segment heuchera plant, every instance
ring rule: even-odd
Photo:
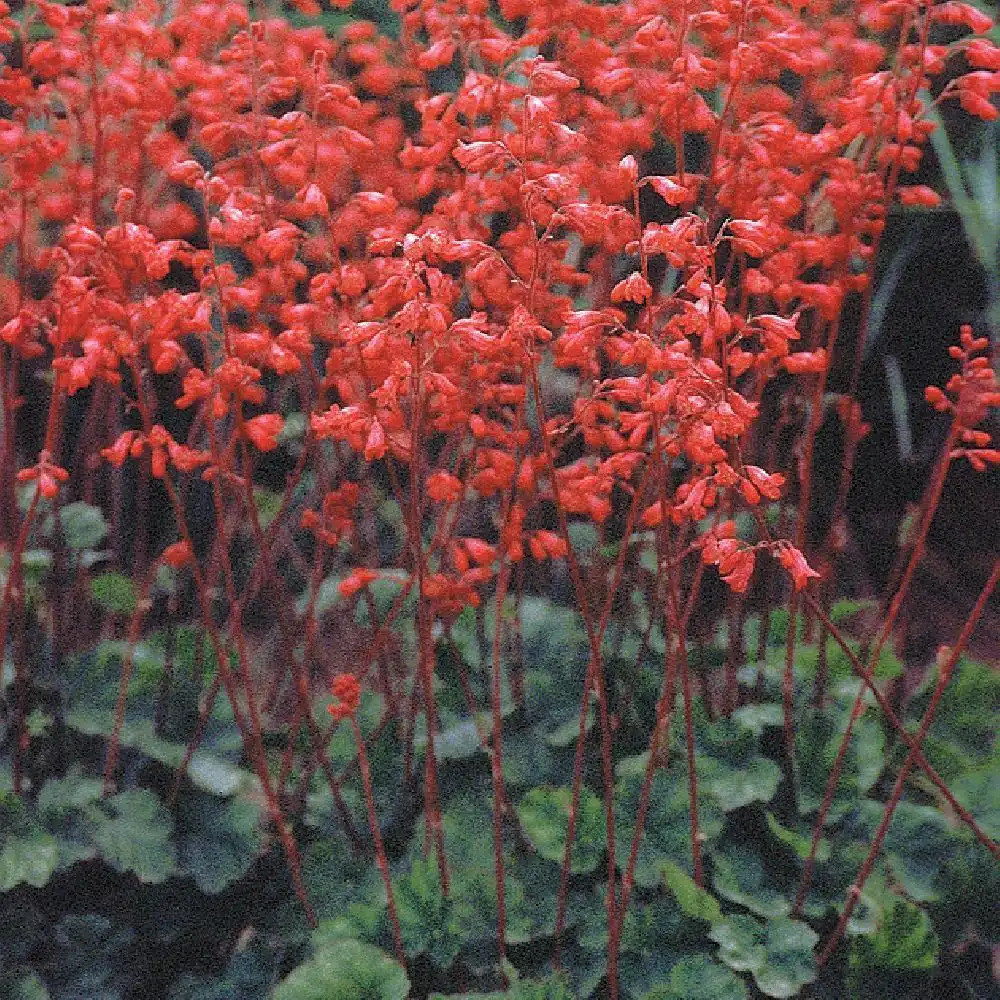
[[[700,711],[722,719],[754,697],[738,669],[755,655],[742,629],[748,614],[786,606],[789,619],[782,691],[785,764],[794,778],[797,621],[831,639],[863,682],[817,815],[795,911],[800,914],[853,727],[874,698],[905,752],[869,853],[817,954],[826,962],[848,924],[911,771],[920,770],[994,856],[998,848],[927,760],[921,745],[954,666],[999,577],[996,565],[964,631],[938,662],[938,682],[917,731],[908,731],[873,674],[919,560],[950,461],[967,460],[980,470],[1000,459],[981,423],[1000,397],[985,338],[963,329],[952,382],[926,399],[952,419],[950,433],[878,630],[860,652],[830,619],[853,456],[867,429],[855,401],[865,333],[840,336],[846,300],[868,315],[872,267],[891,206],[936,206],[933,190],[911,182],[930,131],[929,107],[949,104],[994,121],[1000,69],[992,19],[964,2],[723,0],[392,0],[391,33],[346,16],[335,33],[315,25],[320,5],[300,0],[283,15],[225,0],[0,4],[0,529],[6,557],[0,647],[13,650],[12,789],[29,794],[31,657],[23,556],[43,518],[73,500],[101,507],[112,527],[106,564],[131,576],[136,597],[98,629],[138,642],[169,573],[172,609],[196,619],[217,665],[179,773],[187,766],[218,697],[227,700],[306,914],[315,920],[294,831],[296,789],[321,774],[359,850],[366,850],[327,752],[337,725],[352,726],[397,955],[406,957],[365,749],[389,726],[400,734],[405,778],[419,776],[428,851],[446,899],[451,871],[440,803],[439,651],[462,614],[476,617],[488,705],[469,704],[490,762],[499,968],[506,968],[505,844],[523,835],[505,781],[504,719],[524,704],[523,671],[507,654],[518,633],[518,595],[552,589],[573,607],[586,635],[588,662],[580,688],[554,929],[558,965],[582,795],[600,794],[607,995],[617,997],[620,945],[645,827],[679,695],[688,769],[690,878],[704,885],[695,730]],[[606,667],[608,627],[627,616],[637,587],[662,645],[662,678],[637,780],[634,822],[624,843],[614,793],[627,700]],[[694,676],[689,638],[716,576],[726,583],[730,653],[712,676]],[[808,533],[820,426],[837,421],[845,441],[832,518],[819,533]],[[133,663],[126,655],[104,774],[104,794],[115,793]],[[62,599],[46,622],[59,658],[95,637]],[[383,718],[364,735],[356,713],[362,688],[379,696]],[[337,676],[331,721],[314,705],[313,686]],[[68,561],[70,593],[83,594],[91,568]],[[357,612],[365,639],[354,646],[331,617],[352,623]],[[412,630],[401,656],[391,636],[402,621]],[[276,759],[269,737],[276,728],[288,738]],[[828,694],[818,668],[814,702]]]

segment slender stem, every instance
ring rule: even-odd
[[[374,799],[370,769],[364,741],[356,715],[352,714],[350,720],[357,750],[370,830],[374,841],[376,860],[386,892],[388,913],[397,959],[405,966],[406,958],[398,915],[395,904],[390,870],[379,825]]]
[[[950,680],[959,656],[971,637],[974,628],[1000,578],[1000,557],[994,561],[992,571],[959,637],[939,669],[939,677],[907,756],[902,764],[869,851],[848,893],[844,908],[836,926],[817,959],[817,964],[821,966],[830,958],[844,932],[882,847],[896,808],[901,798],[906,780],[918,756],[942,696]]]

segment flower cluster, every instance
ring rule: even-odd
[[[997,49],[981,35],[992,23],[970,5],[865,2],[853,18],[819,5],[712,0],[665,11],[653,3],[502,4],[499,21],[480,3],[401,3],[399,42],[358,21],[335,37],[277,20],[255,22],[234,2],[180,3],[166,20],[150,0],[119,11],[106,0],[79,5],[33,4],[20,21],[4,7],[1,33],[23,56],[3,66],[0,96],[11,110],[0,131],[3,185],[0,237],[17,258],[16,274],[3,277],[2,338],[12,364],[48,362],[55,374],[52,403],[90,388],[89,408],[128,426],[102,452],[114,465],[148,453],[155,477],[224,471],[251,475],[256,453],[278,450],[288,409],[305,415],[304,464],[323,468],[321,502],[299,516],[320,543],[334,547],[351,532],[370,463],[407,466],[418,518],[439,525],[431,551],[406,559],[432,561],[442,601],[466,601],[498,565],[448,534],[461,509],[492,502],[494,516],[480,520],[498,559],[561,558],[568,544],[544,512],[555,503],[568,517],[606,524],[620,495],[644,501],[643,525],[690,525],[780,496],[783,478],[746,461],[768,385],[791,374],[809,391],[829,370],[829,340],[845,297],[862,291],[890,201],[928,205],[934,194],[900,179],[916,168],[931,126],[920,94],[959,52],[970,70],[948,81],[935,101],[956,98],[969,113],[996,117],[990,97],[1000,86]],[[39,463],[18,476],[37,477],[51,498],[61,477]],[[559,382],[541,378],[548,365],[564,374]]]
[[[356,712],[360,703],[360,685],[354,674],[346,673],[336,676],[331,684],[331,693],[337,701],[328,706],[328,712],[336,722],[353,716]]]
[[[774,601],[808,587],[828,561],[830,539],[806,542],[815,436],[826,415],[856,444],[864,427],[853,399],[829,407],[834,356],[864,349],[839,338],[844,303],[863,304],[890,208],[934,206],[939,196],[916,180],[935,105],[949,102],[986,121],[999,117],[1000,49],[986,36],[994,22],[968,3],[882,0],[787,2],[783,0],[393,0],[381,25],[358,19],[324,32],[314,0],[294,0],[295,17],[255,20],[238,0],[0,4],[0,524],[17,563],[41,503],[86,498],[136,541],[109,554],[140,577],[165,565],[181,578],[210,638],[246,744],[261,747],[259,701],[271,708],[285,679],[300,693],[295,722],[315,727],[307,697],[309,671],[335,673],[333,719],[353,715],[369,668],[379,661],[379,689],[412,736],[416,693],[407,709],[397,692],[424,690],[429,745],[433,751],[435,643],[463,610],[496,596],[498,623],[509,586],[571,585],[596,655],[618,591],[652,564],[651,611],[682,639],[707,566],[738,595],[750,589],[762,551],[775,557]],[[982,340],[963,332],[959,375],[927,400],[957,418],[956,446],[978,469],[998,459],[979,423],[999,398]],[[275,621],[275,682],[256,692],[246,634],[258,608]],[[345,675],[329,633],[355,619],[371,628],[363,660]],[[384,637],[405,615],[415,624],[410,663]],[[428,768],[427,808],[433,812],[434,768]],[[239,660],[239,675],[227,675],[228,647]]]
[[[984,354],[989,348],[989,338],[973,336],[971,326],[962,326],[959,344],[948,349],[951,357],[960,363],[960,370],[950,378],[944,390],[930,385],[925,391],[925,398],[938,412],[951,413],[954,421],[953,431],[958,447],[951,449],[950,458],[965,457],[976,471],[985,471],[987,464],[1000,464],[1000,449],[991,446],[991,434],[980,427],[991,408],[1000,407],[1000,386],[988,356]]]

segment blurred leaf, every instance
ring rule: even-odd
[[[393,891],[405,949],[409,956],[426,955],[439,968],[448,969],[457,956],[461,946],[461,934],[452,901],[443,895],[436,861],[432,858],[420,858],[414,862],[409,873],[394,880]]]
[[[551,975],[540,981],[519,980],[513,984],[509,990],[502,992],[480,993],[461,993],[463,1000],[575,1000],[575,995],[563,975]],[[449,1000],[445,994],[432,993],[427,1000]]]
[[[635,882],[646,889],[661,885],[663,863],[668,860],[688,871],[692,863],[689,796],[685,770],[676,764],[667,771],[660,768],[654,773],[644,834],[640,842],[635,871]],[[633,838],[644,764],[643,757],[626,759],[618,768],[622,776],[616,788],[617,840],[625,851]],[[710,848],[721,832],[723,825],[723,813],[715,798],[707,793],[704,783],[699,783],[699,832],[705,848]]]
[[[253,496],[259,523],[262,529],[266,529],[270,526],[281,510],[284,497],[282,493],[256,486],[253,491]],[[286,436],[288,429],[287,419],[279,440]]]
[[[130,615],[134,612],[137,601],[136,590],[132,580],[128,577],[122,574],[114,572],[107,572],[98,575],[91,580],[91,594],[94,600],[104,609],[114,614],[125,615]]]
[[[438,760],[464,760],[470,758],[483,751],[477,720],[472,718],[465,718],[441,730],[435,737],[435,750]],[[487,713],[481,713],[478,722],[486,734],[492,730],[492,719]]]
[[[198,750],[192,756],[186,771],[187,776],[196,787],[217,796],[223,797],[232,796],[241,790],[255,785],[256,778],[247,771],[234,764],[206,751]]]
[[[668,860],[663,863],[664,882],[676,899],[682,911],[688,916],[694,919],[711,923],[716,923],[722,920],[722,913],[717,900],[706,890],[698,886],[695,881],[675,864]]]
[[[756,801],[769,802],[775,796],[781,776],[781,771],[777,764],[768,758],[759,755],[752,758],[741,768],[733,768],[720,764],[710,757],[702,765],[707,791],[712,794],[724,812],[730,812]]]
[[[821,711],[809,709],[798,719],[795,730],[800,812],[806,816],[818,810],[846,728],[846,717],[841,724],[839,715],[829,710]],[[859,799],[873,787],[884,767],[884,735],[880,725],[873,719],[864,715],[856,721],[826,823],[834,823],[858,803]]]
[[[64,506],[59,510],[59,518],[62,534],[68,547],[75,550],[94,549],[104,541],[108,534],[108,526],[100,509],[79,500]]]
[[[172,818],[154,793],[145,788],[123,791],[93,808],[100,817],[94,833],[94,839],[104,861],[118,872],[133,872],[142,882],[155,883],[163,882],[176,871],[176,850],[171,838],[173,826]]]
[[[270,992],[272,975],[269,967],[257,950],[250,949],[234,954],[222,976],[196,976],[189,974],[181,975],[171,988],[166,1000],[264,1000]]]
[[[955,797],[974,817],[985,832],[995,840],[1000,838],[1000,761],[979,768],[964,775],[950,783],[950,788]]]
[[[1000,674],[986,666],[961,659],[940,700],[935,717],[922,748],[928,759],[946,781],[957,777],[966,770],[992,762],[995,768],[996,720],[1000,712]],[[929,698],[929,691],[925,689],[921,696],[913,699],[908,707],[907,716],[912,722],[922,716]]]
[[[569,787],[552,788],[537,787],[530,790],[520,801],[517,811],[523,830],[542,857],[558,863],[562,862],[565,850],[572,793]],[[571,863],[573,873],[588,873],[596,868],[603,853],[606,840],[605,835],[604,808],[601,800],[587,788],[581,786],[577,813]]]
[[[262,845],[260,806],[246,799],[236,798],[221,800],[205,793],[190,793],[181,798],[177,811],[177,840],[180,866],[206,894],[214,894],[222,891],[249,871]]]
[[[128,954],[133,942],[133,932],[96,913],[65,915],[55,927],[53,934],[53,959],[49,964],[47,979],[51,987],[52,1000],[123,1000],[130,978]]]
[[[6,892],[18,885],[25,884],[36,887],[44,886],[59,866],[59,844],[54,836],[38,828],[34,828],[23,836],[4,837],[3,847],[0,851],[0,892]]]
[[[97,852],[94,837],[95,824],[93,812],[89,807],[100,799],[102,792],[102,783],[100,779],[82,777],[77,773],[72,773],[64,778],[48,780],[39,793],[37,807],[39,818],[46,830],[57,838],[60,857],[59,868],[66,867],[78,861],[93,858]]]
[[[766,918],[786,917],[792,909],[791,887],[787,887],[787,893],[773,884],[760,857],[750,844],[740,842],[718,849],[713,856],[713,874],[712,883],[716,891],[725,899],[745,907],[753,913]]]
[[[311,900],[320,918],[332,918],[345,912],[352,903],[377,901],[384,907],[384,889],[377,869],[370,859],[356,856],[345,837],[339,833],[328,834],[303,848],[302,855],[303,878]],[[300,906],[294,909],[297,918],[301,919]]]
[[[36,974],[31,974],[19,980],[12,985],[11,1000],[50,1000],[50,995],[42,982]]]
[[[746,1000],[747,992],[742,980],[731,971],[704,954],[683,956],[673,965],[668,982],[664,985],[655,987],[644,995],[643,1000]]]
[[[372,946],[356,940],[346,939],[332,942],[318,949],[314,957],[298,967],[276,987],[272,995],[273,1000],[376,1000],[406,1000],[410,985],[405,970],[385,953]]]
[[[757,736],[761,736],[766,728],[781,728],[783,724],[783,711],[781,705],[773,702],[763,702],[745,705],[735,710],[731,717],[734,722],[749,729]]]
[[[933,901],[938,898],[940,884],[939,877],[942,860],[951,856],[961,843],[961,835],[941,812],[935,808],[902,801],[897,805],[883,845],[883,850],[890,867],[910,897],[919,902]],[[884,807],[879,802],[864,802],[859,820],[863,835],[870,839],[880,821]]]
[[[805,924],[784,917],[768,921],[765,926],[749,916],[736,915],[712,927],[709,937],[720,945],[719,958],[736,972],[750,971],[759,989],[769,997],[784,998],[796,995],[802,987],[816,978],[815,957],[813,951],[819,936]]]
[[[904,899],[896,897],[881,920],[877,931],[873,936],[857,937],[852,944],[850,962],[852,970],[871,968],[909,970],[924,970],[934,968],[938,959],[938,942],[927,914],[918,907]]]
[[[808,858],[811,847],[812,834],[796,832],[782,825],[771,812],[766,812],[766,820],[769,828],[776,838],[789,847],[800,859],[804,860]],[[830,844],[827,839],[821,838],[818,843],[815,857],[817,861],[823,862],[830,858]]]

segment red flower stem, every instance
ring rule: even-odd
[[[800,915],[810,886],[817,853],[824,829],[826,818],[833,802],[846,754],[849,747],[854,725],[865,711],[865,688],[862,683],[859,695],[855,700],[843,737],[840,742],[825,789],[823,798],[813,828],[809,852],[805,861],[792,912],[792,916],[796,917]]]
[[[563,929],[568,898],[568,889],[577,812],[582,781],[582,768],[586,729],[586,717],[589,704],[589,693],[593,683],[592,667],[594,660],[591,653],[584,682],[579,714],[578,734],[575,748],[570,810],[568,819],[567,838],[561,868],[555,922],[554,965],[559,966],[560,939]],[[628,545],[638,519],[639,502],[645,491],[652,472],[652,464],[647,464],[639,485],[634,492],[608,593],[597,630],[597,642],[599,647],[609,622],[615,594],[623,574],[628,551]],[[568,531],[564,538],[568,546]]]
[[[846,638],[808,591],[804,591],[804,600],[809,604],[831,637],[835,640],[854,670],[872,693],[885,718],[908,748],[914,751],[914,762],[920,767],[943,796],[950,807],[969,828],[977,838],[996,859],[1000,860],[1000,846],[985,833],[971,814],[957,800],[942,778],[928,761],[879,688],[870,669],[863,664],[852,650]]]
[[[527,371],[534,400],[560,533],[567,553],[567,562],[591,650],[581,703],[581,717],[585,720],[586,706],[591,686],[595,689],[598,705],[608,861],[608,883],[606,895],[606,906],[609,932],[608,969],[609,992],[611,1000],[618,1000],[617,968],[618,938],[615,845],[614,778],[610,737],[610,724],[600,647],[601,636],[595,627],[580,569],[571,541],[565,509],[561,499],[555,459],[546,426],[545,410],[534,357],[529,348]],[[581,732],[574,771],[574,787],[578,789],[582,774],[582,757],[579,751],[583,737]],[[575,809],[571,801],[569,822],[574,825]],[[567,827],[567,856],[572,841]]]
[[[506,921],[505,868],[503,857],[503,827],[502,820],[506,797],[503,770],[501,651],[503,628],[503,607],[505,602],[510,572],[509,561],[501,555],[501,560],[497,586],[495,619],[492,652],[491,686],[492,734],[491,773],[493,795],[492,821],[493,825],[494,865],[497,900],[497,933],[499,961],[502,968],[506,958]]]
[[[124,723],[128,688],[134,666],[134,650],[140,640],[142,625],[150,606],[149,592],[155,579],[155,574],[158,564],[154,564],[146,573],[129,623],[125,654],[123,660],[112,730],[107,750],[103,781],[103,796],[113,794],[120,748],[121,734]]]
[[[967,644],[992,592],[1000,579],[1000,557],[994,561],[992,572],[947,659],[939,669],[939,677],[917,732],[913,738],[909,753],[902,764],[869,851],[849,891],[839,920],[816,961],[819,966],[823,966],[832,954],[844,932],[877,858],[889,829],[894,812],[901,798],[906,779],[915,762],[933,719],[941,698],[950,680],[959,656]]]
[[[693,874],[694,881],[699,886],[703,885],[704,877],[701,853],[701,837],[699,825],[698,791],[692,704],[692,696],[689,664],[685,649],[681,645],[680,656],[686,748],[688,772],[689,812]]]
[[[292,638],[294,627],[287,619],[287,596],[271,554],[273,534],[265,535],[261,525],[254,497],[249,452],[245,441],[240,443],[244,461],[245,501],[260,561],[255,565],[263,567],[261,574],[274,593],[274,605],[277,610],[279,625],[285,650],[284,662],[290,663],[294,674],[297,703],[295,719],[290,727],[287,745],[288,752],[282,766],[282,774],[278,783],[279,793],[284,788],[290,769],[297,725],[304,722],[312,751],[327,780],[333,800],[349,837],[356,844],[359,838],[327,755],[321,734],[312,712],[308,674],[305,666],[295,654]],[[280,512],[271,526],[279,524]],[[286,486],[285,499],[289,499],[290,491]]]
[[[914,749],[913,739],[878,686],[872,671],[852,650],[846,638],[833,622],[818,600],[807,590],[802,590],[802,599],[810,608],[829,635],[838,645],[854,671],[863,681],[874,697],[886,720],[910,749]],[[957,801],[947,785],[917,747],[915,761],[938,789],[949,805],[993,856],[1000,859],[1000,847],[981,829],[973,816]],[[770,531],[761,513],[756,510],[755,518],[763,539],[770,544]]]
[[[186,773],[191,760],[201,742],[218,693],[222,686],[221,672],[217,671],[204,695],[201,700],[198,717],[192,734],[187,743],[184,755],[174,772],[171,788],[167,801],[171,808],[175,804],[179,793],[182,780]]]
[[[32,498],[12,548],[2,602],[0,602],[0,656],[6,648],[11,611],[15,610],[22,620],[24,608],[24,585],[22,559],[42,496],[42,480],[40,474],[36,480]],[[27,727],[27,699],[31,675],[28,657],[14,655],[14,682],[16,693],[14,727],[14,744],[12,756],[12,782],[14,794],[20,796],[23,791],[23,754],[27,751],[30,739]],[[61,428],[62,398],[57,380],[53,387],[49,405],[44,443],[40,459],[56,454]]]
[[[315,928],[317,920],[302,879],[300,858],[296,842],[288,826],[273,787],[259,728],[253,729],[240,705],[239,688],[231,670],[225,646],[214,623],[211,592],[197,561],[192,561],[191,568],[200,602],[204,627],[212,647],[217,669],[233,711],[233,715],[245,749],[261,785],[269,815],[285,851],[294,890],[310,926]],[[194,547],[181,500],[170,476],[166,475],[162,480],[182,539],[194,553]],[[152,412],[143,394],[143,382],[136,359],[129,359],[129,364],[137,391],[135,404],[140,414],[145,434],[149,436],[153,426]],[[224,513],[217,502],[216,509],[219,528],[219,541],[225,536]],[[237,648],[242,672],[248,673],[245,648],[241,651],[238,644]],[[213,480],[213,491],[218,495],[218,475]],[[217,443],[212,433],[213,454],[218,454]],[[231,588],[231,567],[228,581]],[[234,603],[230,592],[230,607]]]
[[[897,591],[874,644],[867,658],[868,671],[874,671],[885,642],[891,632],[916,569],[923,555],[927,535],[942,492],[950,462],[950,453],[957,437],[957,431],[954,425],[938,461],[933,478],[927,490],[922,506],[923,512],[916,540],[911,549],[908,563]],[[855,724],[864,712],[865,688],[862,684],[857,695],[844,733],[828,778],[823,798],[813,829],[809,854],[806,859],[796,898],[794,912],[800,913],[811,881],[816,855],[828,812],[832,804]],[[825,644],[825,633],[821,640]]]
[[[648,811],[654,774],[667,752],[667,740],[669,736],[677,663],[676,638],[666,644],[664,672],[660,695],[657,703],[655,721],[651,736],[636,815],[636,827],[633,835],[626,867],[622,879],[619,920],[623,924],[634,883],[634,872]]]
[[[425,593],[426,559],[422,540],[423,508],[421,501],[424,397],[422,376],[424,363],[423,340],[424,332],[419,330],[414,333],[414,358],[411,388],[413,403],[413,422],[410,461],[409,502],[407,506],[407,535],[417,582],[418,671],[423,695],[427,739],[424,763],[424,801],[427,837],[424,850],[430,851],[432,845],[435,850],[443,896],[449,896],[450,882],[441,817],[435,742],[437,715],[434,691],[435,659],[431,632],[433,611]]]
[[[23,580],[21,560],[36,513],[41,496],[40,484],[36,481],[33,497],[12,548],[0,612],[0,650],[5,650],[11,612],[16,604],[19,614],[23,607]],[[30,678],[25,658],[14,656],[14,685],[17,693],[16,698],[14,726],[14,743],[12,757],[12,782],[14,794],[20,796],[23,792],[23,754],[28,749],[29,741],[26,724],[28,687]]]
[[[395,904],[390,870],[380,830],[374,799],[370,769],[364,741],[356,715],[352,713],[350,720],[357,750],[366,804],[369,825],[375,848],[376,860],[386,892],[388,913],[396,955],[399,962],[405,966],[406,958],[398,915]]]

